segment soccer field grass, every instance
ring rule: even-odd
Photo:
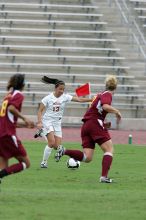
[[[146,147],[129,145],[115,145],[115,154],[112,168],[109,176],[114,178],[116,182],[112,184],[103,184],[99,183],[101,168],[102,152],[97,146],[94,156],[94,161],[88,164],[81,163],[81,167],[77,170],[71,170],[66,167],[66,155],[58,164],[54,160],[54,151],[51,156],[48,169],[41,169],[40,164],[45,143],[35,142],[24,142],[31,160],[31,168],[19,174],[9,176],[3,180],[0,186],[0,219],[9,220],[14,220],[18,219],[25,220],[83,220],[132,220],[146,220]],[[80,148],[80,144],[72,143],[67,143],[63,146],[71,148]]]

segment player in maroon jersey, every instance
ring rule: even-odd
[[[30,161],[25,149],[22,144],[20,140],[17,138],[16,131],[16,127],[21,125],[22,127],[22,124],[17,122],[18,117],[24,121],[23,125],[30,128],[34,127],[34,123],[24,116],[21,112],[22,103],[24,98],[22,91],[25,85],[25,78],[24,74],[14,74],[10,79],[7,86],[8,94],[5,96],[0,109],[0,179],[8,175],[19,172],[29,167],[30,165]],[[8,160],[13,157],[18,160],[18,163],[9,166],[8,164]]]
[[[92,104],[85,114],[82,120],[83,121],[83,125],[81,129],[81,133],[83,152],[79,150],[70,150],[63,148],[58,149],[57,153],[55,154],[55,158],[57,162],[58,162],[63,155],[67,155],[76,160],[85,162],[87,163],[91,161],[93,157],[96,142],[99,145],[103,152],[102,167],[102,171],[100,179],[100,182],[105,183],[110,183],[114,181],[108,177],[108,172],[111,166],[113,157],[113,146],[111,138],[107,128],[110,124],[104,123],[106,115],[109,113],[113,113],[116,117],[118,123],[121,119],[121,115],[120,111],[115,108],[111,106],[112,98],[112,96],[117,86],[117,79],[113,76],[108,76],[106,79],[105,86],[105,90],[97,95]]]

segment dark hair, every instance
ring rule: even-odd
[[[64,85],[65,87],[65,82],[61,80],[56,79],[47,77],[48,76],[43,76],[41,80],[43,83],[50,84],[54,84],[55,86],[56,89],[59,85]]]
[[[25,85],[25,75],[23,74],[16,74],[12,76],[11,76],[8,82],[7,89],[8,91],[11,87],[13,90],[21,90]]]

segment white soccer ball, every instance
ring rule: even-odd
[[[66,161],[68,162],[66,163],[68,168],[72,169],[76,169],[80,167],[80,161],[76,160],[72,158],[70,158]]]

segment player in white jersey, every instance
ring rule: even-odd
[[[61,126],[62,118],[64,111],[66,103],[68,103],[72,101],[77,102],[90,102],[93,100],[89,98],[80,98],[76,96],[72,96],[68,94],[64,93],[65,88],[65,84],[63,81],[56,79],[49,78],[45,75],[42,79],[42,82],[49,84],[53,84],[56,86],[55,87],[54,91],[47,96],[42,99],[38,112],[38,119],[37,128],[40,129],[38,134],[35,135],[35,137],[40,136],[44,136],[47,141],[47,144],[44,150],[43,159],[41,163],[41,168],[47,168],[47,162],[53,148],[56,149],[61,145],[62,139],[62,128]]]

